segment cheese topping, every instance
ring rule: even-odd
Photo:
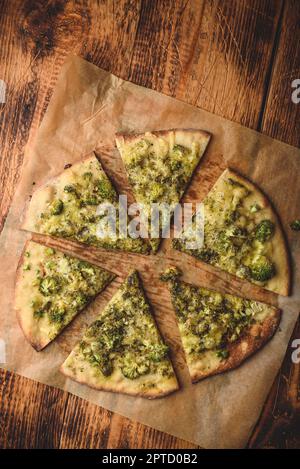
[[[269,307],[261,303],[244,299],[228,294],[221,295],[220,293],[203,288],[196,287],[178,280],[180,273],[176,268],[170,268],[166,273],[161,276],[162,280],[170,282],[170,288],[172,303],[175,310],[182,338],[184,348],[186,353],[189,357],[189,361],[197,361],[206,351],[214,351],[216,357],[221,360],[228,358],[229,354],[227,347],[239,339],[253,323],[262,323],[269,312]]]
[[[184,130],[177,129],[154,133],[148,132],[142,135],[132,136],[117,136],[116,142],[121,155],[135,196],[138,203],[143,204],[144,214],[149,220],[148,230],[150,226],[149,216],[157,217],[155,210],[159,207],[160,213],[158,226],[151,232],[150,243],[152,251],[156,252],[159,246],[159,241],[164,229],[168,227],[176,205],[178,204],[207,145],[210,137],[207,133],[197,130]],[[152,205],[156,203],[156,208]]]
[[[80,311],[115,277],[108,272],[87,262],[72,257],[56,250],[30,242],[25,253],[25,259],[21,273],[21,281],[17,293],[17,306],[21,313],[30,315],[32,333],[38,330],[40,335],[46,335],[50,342],[71,320]]]
[[[151,379],[155,375],[167,378],[174,377],[174,372],[168,356],[168,348],[161,338],[151,313],[149,305],[142,290],[137,273],[133,272],[127,279],[103,311],[89,328],[72,357],[66,361],[66,366],[71,368],[78,363],[86,363],[93,367],[94,375],[102,377],[108,377],[117,372],[121,372],[121,375],[129,380],[134,380],[140,377],[149,375]],[[86,369],[83,364],[82,370]]]
[[[276,275],[276,266],[272,261],[273,248],[272,241],[275,231],[275,223],[271,220],[264,217],[264,208],[257,202],[255,194],[234,178],[230,177],[218,182],[216,187],[212,190],[204,201],[204,246],[199,249],[188,249],[186,246],[189,238],[173,239],[173,246],[180,251],[186,252],[203,261],[258,284],[263,285]]]
[[[43,203],[44,209],[40,214],[41,199],[38,190],[31,205],[34,211],[33,203],[37,203],[38,214],[34,213],[35,220],[34,231],[62,238],[66,238],[90,245],[110,249],[116,249],[141,253],[148,253],[149,246],[141,239],[123,238],[118,236],[118,206],[117,193],[96,158],[91,158],[68,169],[54,180],[53,184],[46,186]],[[102,215],[97,215],[97,206],[107,203],[112,204],[116,211],[116,232],[107,227],[105,236],[99,237],[97,231]],[[31,226],[25,228],[33,230]]]
[[[139,196],[139,202],[146,204],[146,209],[150,210],[150,204],[164,202],[170,204],[176,204],[182,196],[185,188],[198,162],[200,145],[194,140],[190,148],[174,143],[174,139],[167,140],[150,133],[146,133],[144,138],[124,145],[122,149],[122,157],[128,173],[129,181],[132,186],[134,191]]]

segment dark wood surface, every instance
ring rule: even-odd
[[[29,137],[33,137],[49,102],[61,66],[69,53],[76,53],[118,76],[178,98],[296,146],[300,144],[300,106],[291,102],[292,80],[300,77],[300,0],[152,0],[102,0],[36,1],[0,0],[0,78],[8,84],[6,104],[0,104],[0,185],[1,189],[0,210],[0,226],[3,226],[22,166],[24,147]],[[193,448],[193,445],[124,418],[89,403],[69,394],[1,370],[0,375],[0,446],[6,448],[136,448]],[[291,362],[292,349],[289,345],[285,360],[272,388],[261,417],[249,443],[249,447],[300,447],[300,393],[299,384],[300,366]],[[298,322],[292,338],[300,338],[300,326]]]

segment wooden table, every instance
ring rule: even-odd
[[[300,78],[300,0],[172,0],[42,1],[0,0],[0,78],[7,83],[6,104],[0,104],[0,138],[1,144],[0,177],[1,197],[0,202],[1,228],[4,223],[22,166],[24,147],[29,136],[34,134],[48,105],[61,65],[70,53],[76,53],[120,77],[175,97],[294,145],[300,144],[300,106],[291,101],[293,79]],[[8,448],[187,448],[193,445],[124,418],[63,392],[1,370],[0,379],[0,446]],[[300,365],[292,365],[291,354],[293,348],[289,347],[282,367],[274,383],[261,418],[249,443],[249,447],[300,447],[300,396],[299,383]],[[293,338],[300,338],[300,325],[298,321]]]

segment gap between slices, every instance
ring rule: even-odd
[[[136,202],[143,205],[145,214],[149,219],[151,215],[151,204],[166,204],[172,209],[181,199],[192,177],[193,173],[205,151],[210,139],[210,134],[201,130],[193,129],[174,129],[170,130],[155,131],[138,134],[130,134],[120,133],[116,134],[116,143],[122,159]],[[150,244],[154,253],[158,250],[160,242],[160,233],[155,237],[150,238]],[[166,221],[162,218],[159,227],[161,233],[169,224],[168,213],[166,213]]]
[[[27,241],[18,264],[15,295],[15,306],[18,320],[26,338],[37,351],[41,350],[59,335],[62,331],[73,319],[82,310],[112,281],[115,275],[101,268],[63,253],[58,250],[47,247],[32,241]]]
[[[172,267],[161,275],[161,280],[168,282],[172,304],[174,308],[189,371],[193,383],[212,375],[236,368],[247,358],[263,347],[268,340],[272,337],[279,325],[281,314],[280,310],[264,303],[243,299],[234,295],[224,294],[205,288],[197,287],[179,280],[181,273],[178,268]]]
[[[280,222],[274,210],[265,195],[252,183],[232,170],[226,169],[203,201],[204,205],[204,243],[202,248],[196,249],[188,249],[187,244],[190,240],[188,235],[181,238],[173,239],[173,248],[191,255],[202,261],[227,272],[278,294],[289,295],[291,277],[288,251]]]
[[[164,344],[157,327],[137,273],[135,271],[129,275],[104,309],[86,331],[81,341],[75,347],[61,367],[61,371],[68,377],[78,382],[100,390],[118,392],[150,398],[162,397],[178,389],[178,383],[170,360],[168,356],[168,347]]]

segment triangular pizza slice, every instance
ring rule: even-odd
[[[15,306],[19,322],[26,337],[33,347],[39,351],[52,341],[92,299],[106,287],[113,280],[114,275],[96,266],[30,240],[25,246],[18,265],[15,295]]]
[[[84,159],[74,164],[52,179],[45,185],[35,191],[31,199],[22,228],[29,231],[80,242],[88,245],[111,250],[121,250],[146,254],[149,250],[149,245],[141,238],[135,239],[129,236],[120,236],[119,227],[118,195],[95,155]],[[99,212],[99,206],[103,206],[103,211]],[[106,219],[102,217],[107,214]],[[108,217],[111,216],[111,223]],[[101,224],[101,220],[106,222]]]
[[[87,330],[84,336],[68,357],[62,366],[62,373],[74,380],[100,390],[118,392],[150,398],[157,398],[168,394],[178,389],[178,383],[170,360],[168,356],[168,348],[163,341],[158,330],[149,305],[142,288],[137,272],[133,272],[127,278],[105,308]]]
[[[280,322],[281,313],[279,309],[260,302],[244,299],[229,294],[225,294],[192,285],[179,280],[180,272],[175,268],[170,268],[161,276],[162,280],[169,282],[172,303],[175,311],[182,341],[192,382],[196,382],[206,377],[236,368],[248,357],[258,351],[273,336]]]
[[[278,294],[288,295],[290,288],[290,269],[288,252],[280,223],[271,205],[264,194],[252,183],[232,170],[226,169],[204,200],[204,238],[203,247],[192,249],[188,245],[190,234],[173,240],[174,247],[218,268],[236,276],[254,283]]]
[[[166,204],[172,210],[181,199],[190,181],[194,171],[204,153],[210,139],[210,134],[201,130],[191,129],[175,129],[149,132],[141,134],[130,134],[118,133],[116,137],[117,146],[122,158],[136,201],[143,205],[146,216],[151,217],[151,204]],[[150,240],[153,252],[156,252],[159,246],[159,240],[160,232],[156,238]],[[164,223],[163,214],[160,226],[160,231],[164,229],[168,220],[168,215],[166,209],[166,222]]]

